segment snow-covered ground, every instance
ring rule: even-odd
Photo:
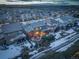
[[[53,34],[57,35],[54,37],[59,40],[55,40],[57,41],[51,43],[50,46],[52,48],[53,48],[60,45],[65,42],[69,40],[67,38],[72,36],[76,34],[73,29],[69,29],[69,30],[65,32],[69,32],[71,34],[63,38],[60,38],[61,37],[60,33],[63,31],[60,31],[56,33],[49,33],[53,35]],[[36,51],[30,53],[34,54],[37,53],[39,51],[35,50]],[[51,48],[48,49],[41,52],[43,52],[49,50]],[[58,39],[59,37],[60,39]],[[38,54],[39,54],[40,53],[38,53]]]
[[[58,31],[60,32],[52,33],[52,32],[48,34],[56,35],[55,36],[55,38],[58,39],[62,37],[60,33],[62,33],[62,31]],[[73,29],[70,29],[66,31],[65,32],[64,34],[68,33],[71,34],[75,32]]]
[[[3,59],[7,59],[12,58],[19,55],[21,51],[22,48],[17,46],[16,48],[14,45],[10,45],[8,50],[0,50],[0,58]]]
[[[69,31],[65,31],[68,33],[73,33],[75,31],[72,29],[67,30]]]
[[[51,47],[55,47],[69,40],[66,38],[73,36],[71,35],[75,35],[77,33],[72,33],[74,34],[71,34],[67,36],[56,41],[51,43],[50,46]]]
[[[61,37],[60,33],[62,32],[60,31],[54,34],[56,35],[55,38],[57,39]]]
[[[31,44],[29,42],[26,42],[23,45],[20,46],[11,45],[9,46],[9,49],[6,50],[0,50],[0,57],[1,59],[8,59],[8,58],[12,58],[19,55],[19,54],[21,54],[22,46],[25,46],[27,47],[30,48]],[[62,36],[60,35],[61,31],[58,32],[57,33],[54,33],[56,36],[55,37],[57,39],[60,38],[60,39],[55,41],[55,42],[52,42],[49,47],[51,47],[51,48],[49,48],[50,49],[44,50],[43,53],[44,51],[50,50],[52,48],[56,47],[63,43],[69,40],[68,37],[71,37],[76,34],[73,29],[70,29],[68,31],[66,31],[67,33],[73,33],[63,38],[60,38]],[[74,42],[60,49],[60,50],[57,51],[63,51],[65,50],[72,45],[71,44],[73,44]],[[43,52],[40,52],[39,54],[37,50],[35,50],[33,52],[31,52],[29,54],[35,54],[35,53],[38,53],[37,55],[38,55]],[[33,45],[35,45],[35,43],[32,42]],[[26,24],[26,23],[23,23],[23,24]],[[35,22],[35,21],[32,21]],[[23,36],[25,36],[23,35]],[[41,20],[40,20],[41,21]],[[53,33],[52,34],[53,34]],[[17,37],[18,38],[18,37]],[[35,55],[34,56],[35,56]],[[5,56],[5,57],[4,57]]]
[[[33,55],[39,52],[36,50],[33,51],[29,53],[29,55]]]
[[[64,43],[68,41],[69,39],[67,38],[71,37],[77,33],[72,33],[74,34],[71,34],[61,39],[57,40],[56,41],[51,43],[50,46],[50,48],[40,52],[32,56],[30,59],[37,58],[35,57],[42,55],[40,54],[44,54],[44,52],[48,51],[55,48]]]
[[[3,59],[13,58],[14,57],[20,55],[23,48],[22,46],[26,46],[26,47],[30,48],[31,44],[28,42],[23,43],[25,44],[19,45],[21,46],[14,44],[15,45],[11,45],[7,48],[10,48],[6,50],[0,50],[0,58]],[[31,43],[34,45],[35,45],[33,42]]]
[[[78,39],[71,43],[65,46],[58,50],[57,51],[57,52],[61,52],[65,51],[70,47],[78,40],[79,40],[79,37]]]
[[[62,32],[61,31],[54,33],[52,32],[48,34],[55,35],[56,40],[57,39],[61,37],[60,33]]]

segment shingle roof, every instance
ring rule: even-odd
[[[3,24],[2,29],[3,33],[9,33],[22,30],[23,29],[24,28],[27,32],[30,32],[31,31],[36,27],[44,26],[45,25],[45,21],[40,21],[36,22],[33,22],[29,24],[30,23],[28,23],[24,25],[23,24],[23,28],[22,28],[21,24],[22,26],[22,23],[16,23],[4,25]]]
[[[2,28],[3,33],[8,33],[21,30],[22,29],[20,25],[20,23],[15,23],[11,24],[3,25]]]

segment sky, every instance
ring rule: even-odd
[[[73,2],[79,1],[79,0],[0,0],[0,2],[3,1],[72,1],[70,2],[75,1]]]
[[[70,1],[68,0],[49,0],[52,1]],[[69,0],[72,1],[79,1],[79,0]],[[29,0],[25,0],[27,1]],[[37,0],[37,1],[38,1],[39,0]],[[41,1],[42,1],[43,0],[41,0]]]
[[[1,3],[9,1],[11,2],[11,1],[15,2],[13,1],[17,2],[15,1],[20,2],[18,1],[22,2],[20,1],[27,1],[25,2],[30,1],[37,1],[48,2],[52,2],[56,4],[71,4],[71,5],[75,4],[79,5],[79,0],[0,0],[0,4]]]

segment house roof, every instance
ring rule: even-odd
[[[30,23],[26,22],[21,23],[23,22],[19,23],[15,23],[3,25],[2,28],[3,33],[9,33],[19,31],[23,29],[23,28],[27,31],[25,32],[29,32],[31,31],[35,28],[38,27],[46,25],[45,24],[45,20],[36,20],[38,21],[35,20],[33,21],[28,22]],[[21,26],[23,25],[23,27]],[[23,24],[23,23],[24,23],[25,24]]]
[[[7,24],[2,26],[2,29],[3,33],[8,33],[18,31],[22,29],[20,25],[20,23],[15,23],[11,24]]]

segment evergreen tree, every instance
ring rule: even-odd
[[[29,59],[29,51],[27,47],[24,47],[23,51],[22,49],[22,59]]]

